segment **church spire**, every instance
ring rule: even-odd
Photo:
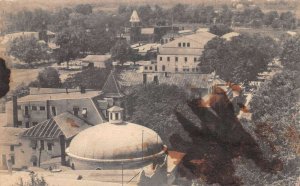
[[[128,22],[130,22],[132,26],[136,26],[141,22],[137,12],[138,11],[134,10],[130,18],[130,21]]]

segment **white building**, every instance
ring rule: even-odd
[[[215,35],[207,32],[199,32],[197,33],[181,37],[159,47],[157,58],[157,71],[160,72],[198,72],[199,59],[202,53],[207,42],[216,37]]]

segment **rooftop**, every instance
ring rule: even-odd
[[[30,101],[38,101],[55,100],[73,99],[78,99],[91,98],[95,97],[99,95],[99,91],[86,91],[85,93],[81,93],[80,91],[78,92],[73,92],[65,93],[67,92],[61,93],[52,93],[44,94],[28,95],[20,98],[17,100],[23,102]]]
[[[118,83],[115,76],[113,71],[112,70],[108,77],[102,89],[102,93],[103,92],[105,97],[123,97],[124,95],[121,91]]]
[[[82,59],[81,60],[81,61],[86,62],[105,62],[111,58],[111,55],[109,54],[105,55],[89,55]]]
[[[88,124],[79,118],[67,112],[61,114],[43,122],[39,123],[39,124],[28,129],[24,132],[22,136],[25,137],[34,138],[55,139],[59,138],[59,136],[63,134],[67,139],[68,139],[76,135],[85,129],[91,127]]]
[[[179,73],[169,73],[166,78],[164,73],[147,73],[147,80],[149,83],[154,81],[154,76],[158,76],[158,80],[160,84],[164,84],[163,83],[171,85],[176,85],[180,87],[187,88],[207,88],[211,86],[211,84],[207,81],[211,78],[212,78],[211,74],[199,74],[193,73],[195,74]],[[119,84],[122,86],[126,86],[124,87],[131,86],[141,84],[143,83],[143,73],[140,73],[132,71],[123,71],[120,75],[120,79]]]
[[[136,10],[134,10],[130,18],[130,21],[128,21],[132,23],[136,23],[140,22],[140,19]]]

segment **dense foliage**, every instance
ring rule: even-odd
[[[37,79],[37,80],[31,83],[30,82],[30,86],[34,87],[49,88],[60,88],[61,86],[61,82],[59,72],[55,69],[51,67],[48,67],[43,70],[44,71],[39,72]]]
[[[228,25],[222,24],[216,24],[212,25],[209,29],[210,32],[216,35],[221,36],[225,34],[233,31]]]
[[[49,58],[49,49],[46,43],[38,41],[39,40],[34,37],[22,37],[14,39],[9,49],[9,54],[29,64],[35,62],[37,62],[43,60],[48,60]]]
[[[86,69],[85,69],[81,72],[77,73],[66,79],[64,83],[64,87],[71,88],[75,88],[81,86],[90,89],[96,89],[100,90],[103,86],[106,80],[109,73],[109,70],[107,69],[93,68],[88,68]]]
[[[153,84],[149,84],[145,86],[141,85],[137,87],[135,87],[131,94],[126,97],[126,107],[127,113],[130,117],[129,119],[133,122],[143,125],[152,129],[156,131],[162,137],[163,141],[169,145],[169,138],[171,134],[176,133],[182,134],[182,128],[176,118],[174,114],[174,110],[177,105],[185,104],[186,98],[184,91],[180,88],[173,85],[172,86],[164,84],[159,85]]]
[[[256,80],[258,74],[263,72],[267,70],[267,66],[278,54],[278,47],[276,42],[271,38],[258,35],[248,35],[244,34],[232,38],[229,42],[221,38],[215,38],[207,43],[204,49],[203,53],[201,57],[201,67],[205,73],[215,71],[217,75],[219,75],[221,79],[232,82],[237,83],[247,83]]]

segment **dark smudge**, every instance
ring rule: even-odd
[[[186,154],[179,166],[179,172],[182,177],[186,177],[188,179],[194,179],[201,178],[210,184],[214,183],[218,183],[221,185],[241,185],[242,183],[240,179],[234,175],[235,170],[232,160],[241,156],[252,159],[256,165],[266,172],[270,172],[274,173],[278,171],[282,170],[282,163],[278,158],[271,161],[265,159],[259,146],[252,136],[246,132],[237,118],[234,113],[233,105],[227,97],[225,92],[218,87],[215,87],[213,92],[207,102],[200,99],[195,99],[187,102],[193,112],[201,121],[201,128],[190,121],[177,109],[175,111],[176,117],[192,140],[192,143],[185,141],[180,135],[175,134],[170,137],[170,142],[173,148]]]
[[[5,60],[1,58],[0,59],[0,98],[6,95],[9,90],[10,75],[11,71],[6,66]]]

